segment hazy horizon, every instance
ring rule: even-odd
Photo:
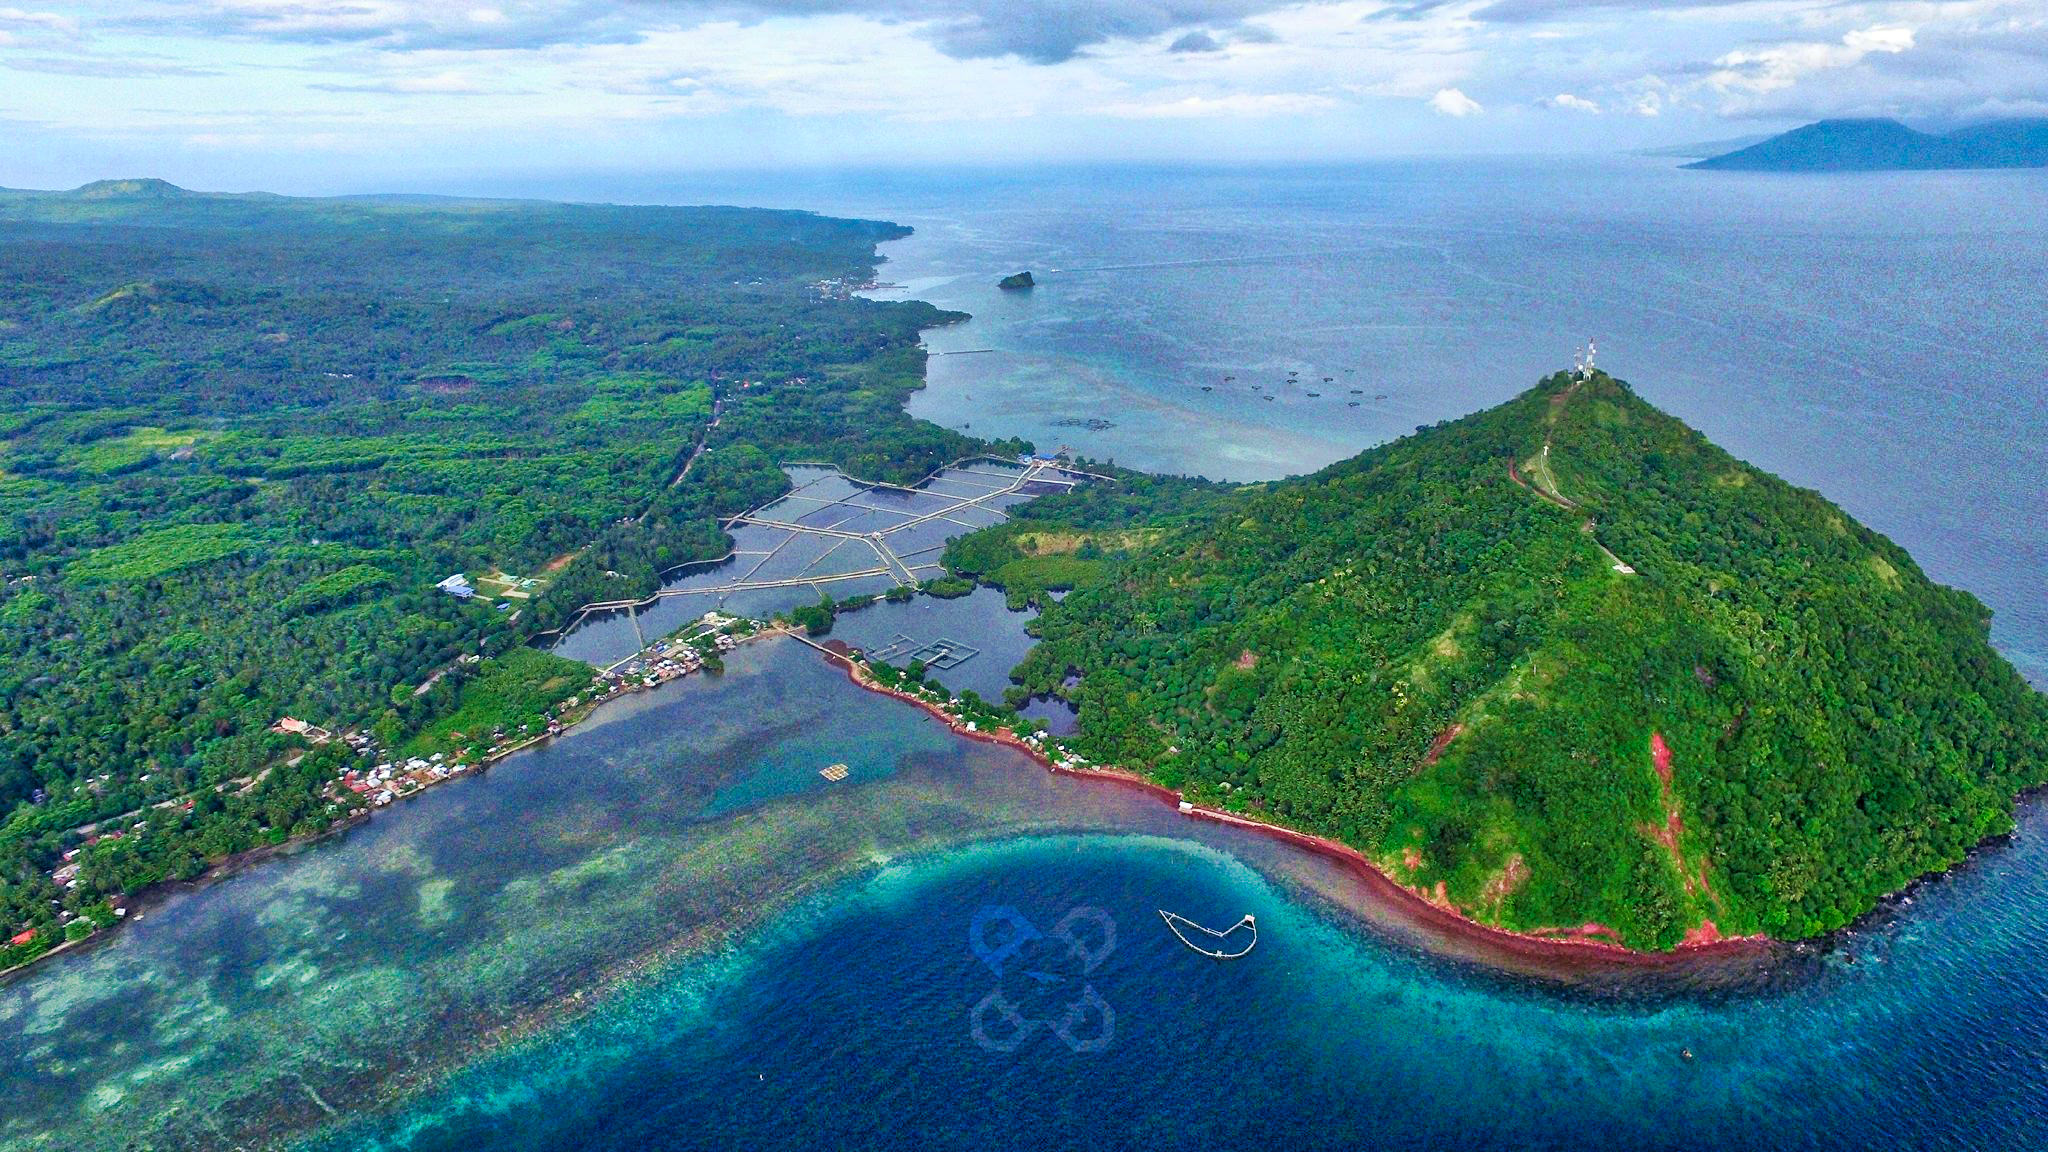
[[[486,173],[773,170],[1130,161],[1202,164],[1348,162],[1414,156],[1601,154],[1765,134],[1829,116],[1894,116],[1923,127],[2048,112],[2048,14],[2034,0],[1960,0],[1956,3],[1680,0],[1383,0],[1285,3],[1278,0],[953,0],[912,6],[899,0],[506,0],[460,5],[404,0],[118,0],[96,5],[32,3],[0,8],[0,126],[13,146],[0,162],[0,186],[60,189],[111,175],[155,175],[191,187],[324,191],[433,186]]]
[[[1644,149],[1614,151],[1397,154],[1331,161],[1255,160],[1236,163],[1157,160],[996,160],[942,165],[913,163],[813,164],[778,168],[761,167],[497,170],[351,181],[345,177],[243,185],[180,179],[160,172],[111,169],[67,182],[31,186],[0,181],[0,191],[57,194],[104,183],[159,180],[185,191],[205,195],[273,195],[320,198],[416,197],[458,199],[493,199],[660,205],[696,205],[710,202],[663,194],[679,190],[781,191],[792,207],[816,207],[794,202],[822,190],[879,194],[893,187],[907,190],[930,181],[1012,182],[1020,178],[1098,172],[1104,175],[1183,172],[1192,174],[1353,172],[1378,168],[1542,165],[1560,160],[1677,165],[1679,157],[1649,155]],[[776,203],[749,201],[749,206],[776,207]]]

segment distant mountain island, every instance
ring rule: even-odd
[[[195,195],[185,189],[159,178],[140,178],[136,179],[109,179],[92,182],[71,191],[68,195],[82,199],[152,199],[183,198]]]
[[[1742,148],[1686,165],[1689,169],[1745,171],[1866,171],[2048,167],[2048,119],[2012,119],[1995,121],[1943,134],[1923,133],[1891,119],[1844,119],[1819,121]]]

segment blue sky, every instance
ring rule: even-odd
[[[1761,133],[1828,115],[1891,115],[1933,126],[2000,115],[2048,115],[2048,0],[1931,0],[1837,3],[1802,0],[1414,0],[1287,3],[1246,0],[102,0],[90,5],[0,1],[0,184],[52,188],[112,174],[156,174],[204,187],[328,191],[458,184],[479,174],[1138,159],[1205,163],[1350,159],[1389,155],[1612,150]]]

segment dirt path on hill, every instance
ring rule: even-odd
[[[1529,468],[1526,478],[1516,460],[1509,460],[1508,470],[1511,481],[1549,503],[1569,511],[1578,511],[1579,505],[1562,493],[1550,464],[1554,430],[1559,418],[1572,396],[1577,392],[1583,381],[1575,381],[1570,387],[1552,398],[1545,419],[1545,437],[1539,453],[1528,462]],[[1633,576],[1637,570],[1596,539],[1596,521],[1588,518],[1581,527],[1581,531],[1588,536],[1617,573]]]

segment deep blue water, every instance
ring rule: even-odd
[[[1360,929],[1333,907],[1216,849],[1155,837],[1100,835],[1017,838],[899,863],[808,903],[736,953],[690,966],[549,1037],[486,1061],[395,1115],[345,1129],[321,1147],[410,1149],[985,1148],[1913,1148],[2036,1149],[2048,1146],[2048,996],[2036,974],[2048,887],[2038,813],[2023,844],[1918,897],[1904,920],[1856,935],[1766,990],[1672,995],[1555,992],[1439,963]],[[1162,905],[1219,927],[1254,912],[1262,938],[1249,957],[1222,964],[1183,949],[1154,914]],[[969,936],[977,911],[1006,905],[1045,935],[995,969],[978,957]],[[1053,929],[1074,908],[1100,909],[1115,926],[1113,950],[1091,916],[1072,932],[1087,953],[1070,953]],[[974,1007],[999,989],[1033,1025],[1023,1033]],[[1109,1010],[1083,1009],[1062,1034],[1051,1027],[1092,989]]]
[[[164,906],[139,930],[0,992],[0,1149],[229,1145],[191,1135],[273,1105],[277,1132],[324,1120],[312,1092],[353,1116],[310,1141],[331,1149],[1033,1148],[2048,1148],[2048,814],[2030,804],[2017,835],[1853,933],[1728,987],[1649,979],[1559,988],[1435,958],[1379,918],[1335,867],[1239,831],[1197,825],[1148,800],[1044,775],[1008,751],[952,740],[908,708],[865,694],[791,645],[743,654],[726,680],[675,684],[548,748],[437,792],[343,840]],[[1016,433],[1145,466],[1244,478],[1300,472],[1411,428],[1505,399],[1598,337],[1603,364],[1740,455],[1820,490],[1997,609],[1994,640],[2040,683],[2048,669],[2048,311],[2048,173],[1956,173],[1805,179],[1678,173],[1644,162],[1390,165],[1341,171],[955,173],[529,190],[620,198],[791,204],[905,220],[921,232],[889,248],[901,292],[977,313],[976,321],[928,335],[937,356],[914,411],[993,435]],[[976,913],[1006,905],[1047,935],[1075,907],[1101,909],[1118,942],[1095,966],[1042,938],[993,969],[969,943]],[[974,1007],[999,988],[1028,1020],[1057,1019],[1091,987],[1116,1020],[1099,1051],[1101,1011],[1082,1011],[1067,1041],[1041,1022],[1012,1051],[976,1041]],[[1220,926],[1255,912],[1259,947],[1227,965],[1194,956],[1164,932],[1158,907]],[[598,978],[628,957],[698,924],[738,925],[717,949],[669,956],[621,984]],[[494,1026],[576,997],[597,1006],[491,1047]],[[1030,296],[998,295],[993,279],[1026,266],[1044,281]],[[1280,389],[1274,402],[1221,389],[1224,374]],[[825,786],[813,769],[828,759],[855,765],[846,784]],[[449,1035],[489,1055],[448,1071]]]
[[[1427,961],[1345,925],[1343,915],[1229,860],[1107,839],[1018,842],[921,861],[818,902],[675,996],[667,986],[619,1003],[603,1022],[475,1071],[427,1106],[435,1118],[408,1147],[452,1148],[484,1138],[522,1147],[1493,1147],[2048,1148],[2048,894],[2040,813],[2028,813],[2019,839],[1921,894],[1892,923],[1851,936],[1785,988],[1637,1001],[1540,989]],[[914,413],[987,435],[1019,434],[1141,467],[1246,479],[1306,471],[1392,436],[1505,399],[1598,338],[1604,365],[1741,456],[1816,488],[1905,545],[1935,578],[1971,589],[1996,609],[1995,641],[2038,684],[2048,676],[2048,196],[2048,173],[1808,178],[1705,176],[1650,163],[1594,161],[1585,165],[1416,165],[1322,172],[1087,172],[879,178],[735,195],[906,220],[920,233],[888,248],[894,292],[976,314],[927,338],[936,354]],[[1104,908],[1125,928],[1124,947],[1090,979],[1118,1011],[1115,1043],[1079,1054],[1043,1034],[1016,1054],[975,1046],[967,1012],[989,980],[964,944],[976,908],[1012,903],[1041,923],[1079,902]],[[1224,923],[1256,910],[1268,933],[1253,957],[1222,967],[1181,950],[1151,920],[1162,905]],[[1025,267],[1041,282],[1028,294],[997,292],[994,279]],[[477,1100],[536,1093],[502,1112]]]

